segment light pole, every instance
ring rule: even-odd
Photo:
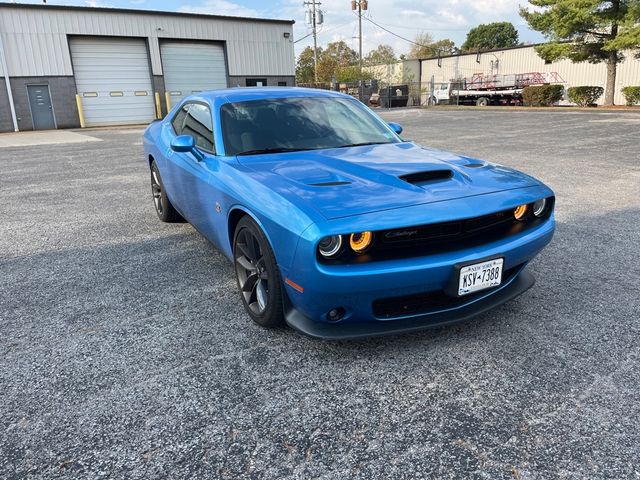
[[[351,3],[352,11],[356,11],[357,9],[359,28],[359,37],[358,35],[359,43],[359,65],[360,73],[362,70],[362,11],[368,10],[368,0],[352,0]]]
[[[318,81],[317,64],[318,64],[317,49],[317,26],[323,24],[323,16],[322,11],[316,9],[316,6],[320,6],[321,2],[314,0],[309,1],[305,1],[303,5],[310,7],[307,12],[307,23],[312,26],[312,31],[314,47],[313,46],[314,56],[314,80],[317,84]]]

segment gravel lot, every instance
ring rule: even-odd
[[[640,260],[640,117],[638,113],[448,110],[390,111],[383,116],[404,125],[406,138],[519,168],[546,181],[556,192],[558,228],[554,242],[530,265],[538,284],[522,296],[469,324],[416,334],[354,342],[319,342],[287,330],[267,331],[253,325],[242,310],[229,262],[188,225],[169,225],[158,222],[152,206],[139,129],[86,131],[101,142],[0,149],[0,478],[255,479],[570,478],[640,478]]]

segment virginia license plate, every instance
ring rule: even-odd
[[[483,262],[466,266],[460,269],[458,295],[461,296],[500,285],[502,280],[503,262],[503,257]]]

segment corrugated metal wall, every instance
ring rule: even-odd
[[[153,75],[163,75],[158,38],[211,40],[226,41],[229,75],[251,75],[290,76],[295,74],[295,64],[292,25],[287,23],[264,22],[240,19],[233,20],[216,17],[177,16],[144,13],[136,14],[130,13],[47,8],[26,8],[2,6],[0,12],[0,29],[4,42],[10,76],[57,76],[73,74],[67,39],[67,35],[95,35],[137,37],[148,37],[152,71]],[[284,38],[284,32],[289,32],[289,38]]]
[[[563,79],[566,87],[587,85],[605,87],[606,79],[606,64],[575,63],[565,60],[546,64],[544,60],[537,55],[533,46],[527,47],[490,52],[480,54],[478,63],[476,54],[468,54],[452,57],[442,58],[440,67],[437,59],[423,60],[421,81],[426,88],[433,77],[436,83],[445,82],[457,77],[471,77],[474,73],[495,74],[512,74],[532,72],[558,72]],[[626,60],[618,65],[615,104],[624,104],[624,98],[621,93],[621,88],[630,85],[640,85],[640,60],[634,58],[633,52],[626,52]],[[599,102],[603,103],[604,95]]]

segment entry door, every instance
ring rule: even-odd
[[[27,85],[29,102],[33,121],[33,126],[34,130],[54,129],[56,128],[51,100],[48,85]]]

